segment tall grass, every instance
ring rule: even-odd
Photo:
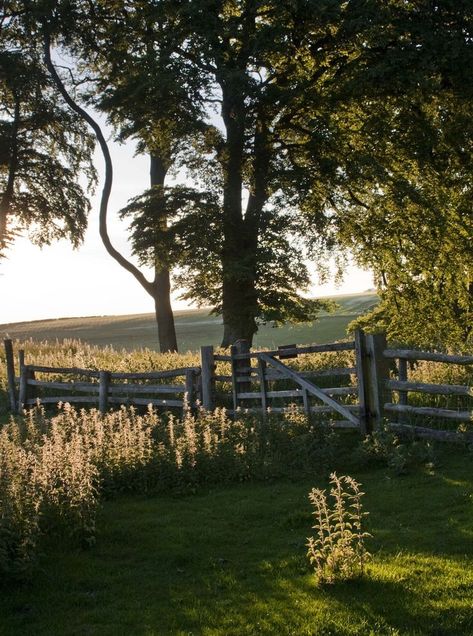
[[[326,466],[333,454],[333,432],[315,425],[303,415],[293,412],[281,417],[270,416],[265,423],[251,416],[231,421],[223,409],[210,413],[201,411],[195,415],[189,413],[181,420],[171,415],[160,415],[150,407],[143,415],[129,407],[102,416],[97,410],[76,410],[66,404],[60,407],[57,415],[49,418],[40,406],[29,412],[26,418],[13,420],[0,430],[0,571],[4,574],[21,574],[31,569],[44,535],[63,535],[75,542],[90,543],[94,540],[96,515],[101,497],[120,492],[156,492],[166,490],[193,491],[199,484],[269,478],[295,471],[315,472]]]

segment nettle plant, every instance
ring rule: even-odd
[[[365,547],[364,540],[371,535],[363,530],[362,525],[363,518],[369,513],[363,512],[361,499],[364,494],[360,489],[361,485],[348,475],[338,476],[333,472],[330,476],[331,489],[328,497],[325,490],[313,488],[309,494],[309,498],[314,508],[315,523],[313,527],[317,532],[317,536],[308,538],[307,549],[307,555],[311,564],[314,568],[318,584],[334,583],[359,577],[364,574],[366,563],[371,556]]]

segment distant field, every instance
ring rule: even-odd
[[[124,348],[131,350],[142,347],[157,349],[156,325],[153,314],[135,314],[137,315],[65,318],[28,322],[4,324],[0,325],[0,334],[2,338],[8,337],[21,339],[48,340],[79,339],[88,343],[100,346],[110,345],[116,348]],[[322,313],[318,321],[312,324],[292,325],[276,328],[269,325],[261,326],[254,340],[254,347],[273,347],[282,344],[295,344],[328,342],[345,337],[347,325],[356,317],[367,312],[377,304],[378,298],[374,292],[333,297],[340,307],[333,313]],[[207,309],[176,311],[176,328],[180,351],[191,351],[208,344],[219,345],[222,333],[222,320],[220,316],[212,316]]]

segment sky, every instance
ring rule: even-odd
[[[18,238],[7,254],[7,258],[0,262],[0,324],[50,318],[132,314],[154,312],[153,301],[132,276],[109,256],[102,244],[98,232],[98,206],[102,179],[100,179],[89,220],[89,224],[84,243],[75,251],[66,240],[52,244],[41,249],[31,244],[27,237]],[[128,199],[142,193],[149,185],[149,167],[147,157],[134,156],[134,144],[118,145],[110,142],[114,166],[114,183],[109,208],[109,232],[113,245],[128,256],[127,225],[118,218],[117,211],[126,205]],[[350,266],[342,284],[336,287],[332,282],[321,286],[315,282],[310,294],[317,296],[362,292],[373,286],[371,273]],[[173,295],[173,305],[174,309],[184,309],[190,306]],[[98,151],[94,161],[101,177],[103,161]]]

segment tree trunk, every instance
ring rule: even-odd
[[[7,246],[9,238],[8,222],[8,218],[14,193],[15,179],[18,166],[18,133],[20,122],[20,98],[15,95],[14,120],[13,118],[11,137],[10,142],[9,155],[8,176],[5,190],[0,201],[0,257],[3,249]]]
[[[158,328],[158,334],[160,349],[160,353],[173,352],[178,351],[174,320],[170,297],[170,275],[169,270],[162,270],[155,276],[154,287],[154,291],[155,311]]]
[[[248,234],[248,228],[243,217],[242,204],[242,184],[243,157],[245,134],[245,108],[238,81],[234,84],[231,80],[228,84],[222,83],[222,115],[227,132],[224,169],[223,214],[223,224],[224,242],[222,256],[222,309],[224,329],[222,347],[227,347],[239,340],[246,340],[251,344],[257,330],[256,319],[258,312],[256,281],[254,242]]]
[[[172,352],[178,351],[173,313],[171,305],[171,293],[170,273],[169,269],[162,265],[156,264],[155,269],[155,276],[152,287],[158,331],[159,344],[161,353]],[[162,159],[156,155],[151,155],[150,172],[150,180],[151,186],[164,186],[164,182],[167,171],[167,167]],[[164,233],[167,228],[167,220],[164,214],[161,216],[162,230]],[[166,261],[166,255],[159,254],[159,258],[161,262]]]

